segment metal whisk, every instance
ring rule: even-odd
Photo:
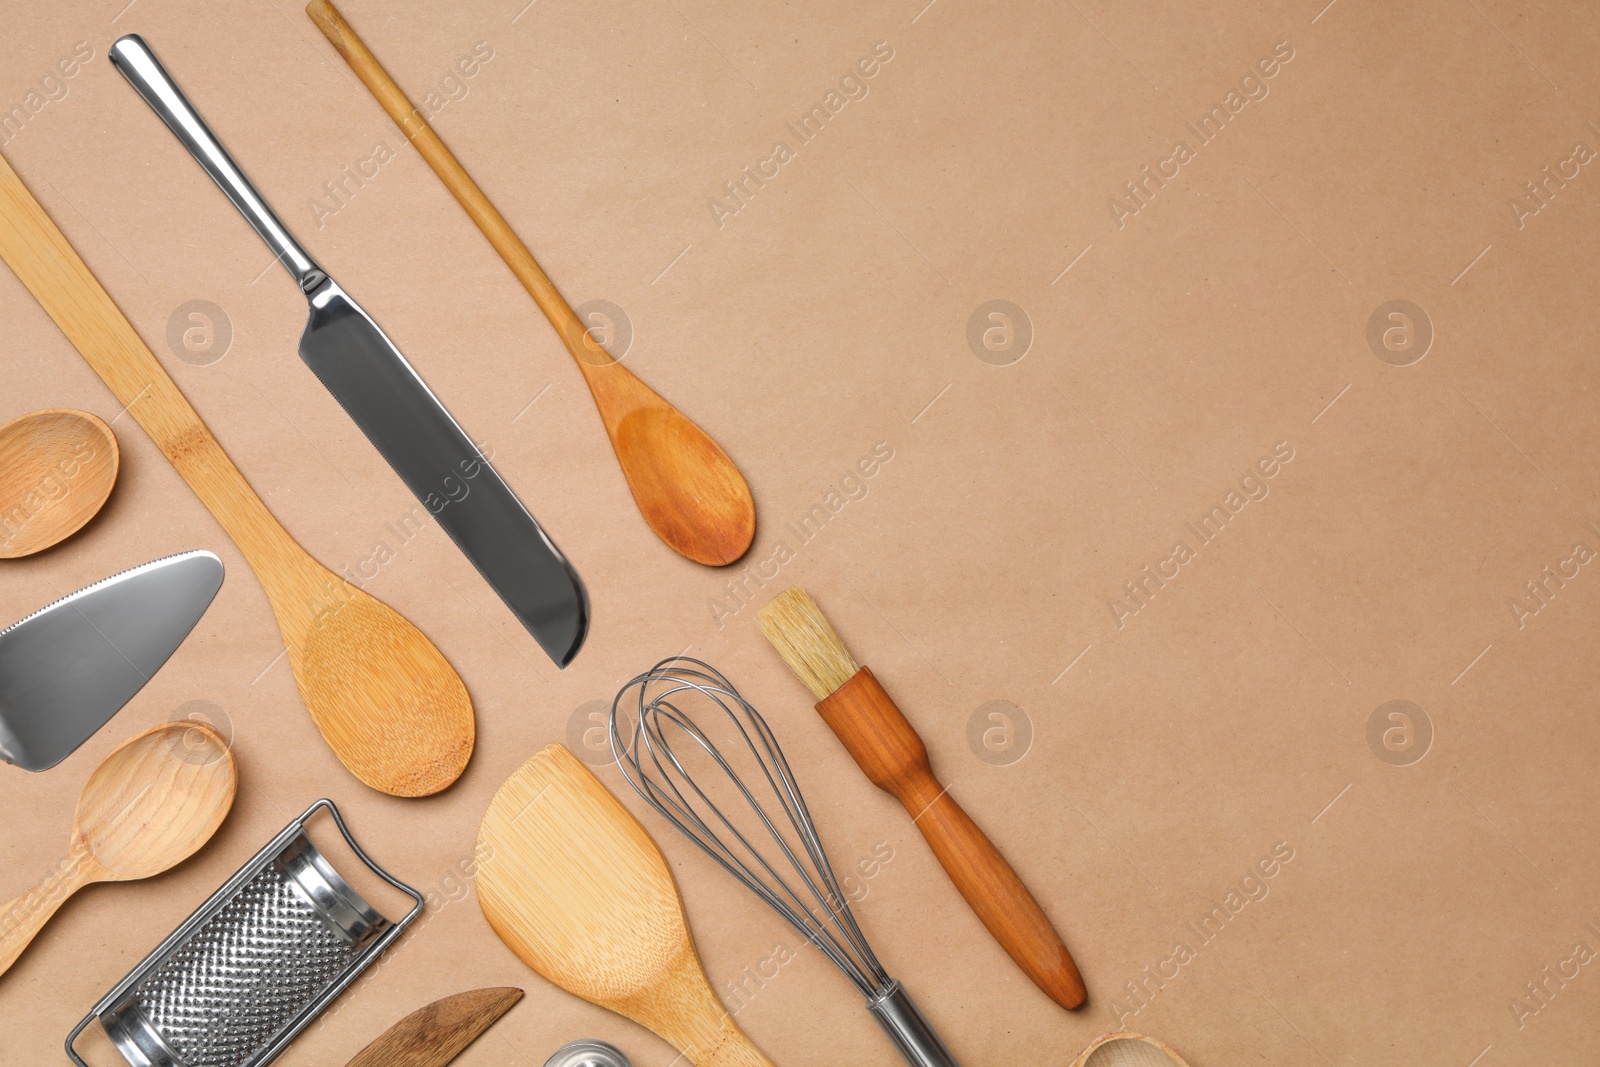
[[[960,1067],[900,984],[886,973],[864,937],[829,861],[794,776],[768,723],[722,674],[698,659],[674,656],[626,683],[613,703],[609,727],[611,746],[630,785],[657,811],[798,930],[857,986],[869,1009],[907,1062],[916,1067]],[[713,799],[713,792],[741,797],[750,812],[734,819]],[[700,774],[725,779],[726,785],[708,791],[696,777]],[[733,728],[722,749],[710,735]],[[631,737],[623,737],[623,719],[631,720]]]

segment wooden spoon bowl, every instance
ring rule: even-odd
[[[6,971],[68,897],[91,882],[136,880],[153,876],[175,867],[209,841],[229,812],[237,789],[237,767],[227,741],[205,724],[185,721],[164,723],[132,737],[112,751],[93,772],[82,790],[75,814],[68,855],[38,886],[0,908],[0,975]]]
[[[69,409],[53,409],[25,414],[0,427],[0,558],[18,558],[36,553],[56,545],[86,525],[102,508],[113,489],[121,461],[117,441],[108,424],[90,413]]]
[[[752,542],[755,529],[755,506],[747,483],[724,450],[696,424],[618,364],[598,368],[583,361],[583,368],[631,492],[645,520],[662,540],[681,555],[709,566],[725,566],[742,557]]]
[[[411,797],[430,795],[450,786],[462,773],[475,747],[475,723],[471,702],[463,682],[435,645],[398,612],[308,560],[303,569],[317,579],[304,581],[300,597],[280,592],[271,598],[289,647],[291,667],[315,724],[344,765],[363,782],[393,796]],[[327,601],[319,613],[306,612],[305,605],[336,591],[338,599]]]
[[[1187,1062],[1174,1050],[1162,1042],[1133,1032],[1120,1031],[1104,1035],[1090,1044],[1073,1063],[1072,1067],[1188,1067]]]

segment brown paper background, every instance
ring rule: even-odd
[[[638,670],[686,647],[724,669],[775,722],[839,866],[892,845],[857,912],[872,941],[965,1063],[1066,1062],[1135,1003],[1122,988],[1185,939],[1197,955],[1123,1024],[1165,1038],[1197,1066],[1592,1063],[1600,974],[1587,965],[1519,1020],[1509,1003],[1582,941],[1600,948],[1592,714],[1600,579],[1591,563],[1520,627],[1507,602],[1579,540],[1600,549],[1592,300],[1600,163],[1590,163],[1520,228],[1507,202],[1582,142],[1600,148],[1600,22],[1589,6],[1477,0],[1174,4],[765,4],[349,1],[343,10],[400,82],[419,99],[479,40],[495,55],[433,122],[572,301],[613,300],[633,324],[629,365],[714,434],[746,471],[759,505],[755,565],[785,541],[795,557],[748,600],[803,582],[924,733],[937,769],[1031,885],[1073,948],[1094,997],[1083,1013],[1063,1013],[1017,973],[964,906],[897,805],[865,783],[753,625],[754,606],[713,618],[727,578],[671,554],[638,518],[578,374],[528,297],[294,3],[9,4],[0,41],[0,101],[19,101],[80,40],[94,58],[3,147],[275,513],[323,563],[358,566],[415,502],[295,355],[304,304],[251,231],[104,59],[117,34],[141,32],[312,254],[378,319],[577,565],[593,598],[594,628],[574,666],[559,673],[435,526],[403,546],[366,586],[429,633],[465,678],[478,711],[479,747],[462,781],[437,799],[398,801],[361,787],[325,748],[299,702],[262,589],[219,528],[9,272],[0,271],[5,370],[0,417],[71,405],[116,421],[124,470],[106,513],[60,549],[0,567],[0,615],[8,621],[102,576],[176,550],[209,547],[229,566],[218,601],[158,678],[69,761],[41,776],[0,768],[0,896],[23,891],[63,852],[78,788],[111,746],[197,699],[233,733],[243,785],[213,845],[166,877],[83,891],[0,982],[0,1061],[56,1063],[64,1034],[91,1004],[294,814],[327,794],[380,862],[443,901],[280,1062],[339,1065],[405,1012],[463,988],[514,983],[529,995],[459,1062],[533,1064],[580,1035],[612,1039],[645,1067],[674,1061],[653,1035],[546,985],[495,939],[459,876],[487,801],[509,771]],[[804,952],[740,1010],[739,1021],[778,1065],[897,1061],[845,980]],[[674,865],[708,972],[719,990],[798,938],[628,795]],[[1295,52],[1268,88],[1119,230],[1106,203],[1281,41]],[[719,229],[707,203],[881,40],[895,55],[820,135]],[[1280,440],[1295,459],[1120,630],[1108,602],[1176,540]],[[1421,306],[1436,336],[1421,362],[1391,367],[1367,346],[1368,316],[1396,297]],[[1018,304],[1035,333],[1024,359],[994,367],[968,349],[968,317],[991,298]],[[1391,766],[1368,747],[1368,717],[1392,698],[1419,704],[1435,733],[1421,761]],[[223,359],[196,367],[167,348],[168,318],[193,298],[220,305],[234,333]],[[1022,707],[1034,737],[1022,759],[997,767],[968,746],[968,720],[992,699]],[[1281,841],[1295,856],[1209,945],[1185,931]],[[880,441],[895,455],[809,544],[785,530]],[[319,229],[308,201],[381,142],[396,155]]]

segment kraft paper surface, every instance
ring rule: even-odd
[[[779,1066],[899,1062],[852,988],[824,959],[629,793],[603,746],[605,710],[627,678],[684,649],[722,669],[773,723],[875,950],[966,1064],[1068,1063],[1099,1033],[1122,1028],[1160,1037],[1196,1066],[1592,1064],[1600,988],[1600,851],[1595,850],[1600,523],[1594,275],[1600,214],[1600,17],[1590,5],[1461,0],[1176,4],[903,2],[869,5],[346,0],[341,9],[614,353],[721,442],[750,480],[760,523],[746,559],[716,571],[675,556],[640,519],[576,366],[511,273],[293,0],[8,5],[0,42],[0,149],[76,246],[274,513],[307,550],[416,622],[462,674],[477,710],[478,748],[461,781],[433,799],[395,800],[358,784],[322,741],[299,699],[263,589],[231,541],[10,272],[0,270],[1,422],[43,407],[81,407],[114,424],[122,476],[103,514],[56,550],[0,565],[0,623],[126,567],[190,548],[217,552],[228,579],[198,628],[139,696],[66,762],[41,775],[0,766],[0,898],[23,893],[65,854],[78,790],[109,749],[149,724],[198,715],[233,739],[242,781],[231,818],[196,858],[149,882],[91,886],[67,904],[0,983],[0,1062],[45,1065],[87,1009],[294,815],[328,795],[372,856],[429,897],[428,913],[280,1059],[288,1067],[341,1064],[406,1012],[466,988],[513,984],[529,994],[458,1062],[538,1065],[568,1039],[608,1039],[645,1067],[668,1067],[677,1054],[648,1031],[555,989],[524,966],[489,930],[472,893],[475,828],[501,780],[553,739],[582,754],[658,839],[677,877],[708,976],[740,1025]],[[256,236],[105,58],[124,32],[143,35],[293,232],[394,340],[581,572],[594,608],[587,646],[558,672],[296,356],[305,300]],[[805,586],[923,734],[938,773],[1035,892],[1082,966],[1091,1004],[1069,1014],[1032,987],[979,925],[896,802],[867,783],[755,626],[755,611],[790,584]]]

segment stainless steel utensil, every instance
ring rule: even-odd
[[[310,314],[298,349],[302,357],[381,454],[555,662],[564,668],[581,646],[588,626],[588,603],[582,583],[573,568],[480,451],[374,321],[306,253],[244,175],[141,38],[130,33],[111,46],[110,59],[261,236],[309,299]]]
[[[628,682],[614,700],[609,726],[611,744],[625,778],[644,800],[800,932],[847,976],[866,999],[866,1005],[907,1063],[917,1067],[960,1067],[906,992],[879,964],[851,911],[848,900],[833,871],[797,783],[773,732],[758,711],[716,670],[698,659],[674,656]],[[749,812],[726,812],[712,796],[718,792],[742,798]],[[723,789],[705,784],[714,777],[727,780]],[[624,715],[632,737],[624,737]],[[632,691],[637,701],[623,706]]]
[[[285,828],[107,994],[72,1030],[66,1041],[66,1053],[80,1067],[88,1067],[73,1048],[84,1029],[96,1019],[131,1067],[260,1067],[272,1060],[410,924],[423,908],[423,895],[384,872],[356,843],[332,802],[323,798]],[[350,848],[372,872],[416,902],[403,918],[393,922],[374,910],[322,855],[305,832],[306,821],[319,810],[328,811]]]
[[[37,611],[0,632],[0,759],[29,771],[43,771],[65,759],[121,709],[164,664],[201,618],[221,585],[224,573],[221,561],[210,552],[196,550],[155,560],[92,584]]]
[[[631,1063],[621,1051],[611,1044],[596,1040],[581,1040],[564,1045],[545,1063],[544,1067],[632,1067]]]

